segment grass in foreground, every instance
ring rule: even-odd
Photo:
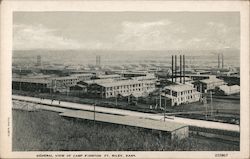
[[[171,143],[166,134],[159,135],[159,131],[153,131],[140,128],[104,123],[99,123],[93,124],[93,121],[81,120],[69,120],[59,116],[58,113],[46,111],[29,112],[18,110],[13,110],[13,151],[60,151],[64,150],[75,151],[111,151],[109,150],[117,151],[163,151],[205,151],[232,151],[239,150],[238,146],[218,142],[205,139],[191,137],[187,139],[178,141]]]

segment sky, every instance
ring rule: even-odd
[[[240,49],[240,16],[238,12],[14,12],[13,19],[13,50],[45,49],[66,50],[64,49],[89,50],[178,50],[182,49],[195,50],[212,50],[229,48],[232,49]]]

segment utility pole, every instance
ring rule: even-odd
[[[162,91],[160,87],[160,93],[159,91],[160,96],[159,98],[160,100],[159,101],[159,105],[161,109],[161,91]]]
[[[182,83],[182,55],[180,55],[179,59],[180,57],[180,70],[179,68],[180,74],[180,83]]]
[[[164,113],[164,121],[165,123],[166,111],[166,97],[165,95],[165,100]],[[165,94],[166,94],[166,93],[165,92]]]
[[[116,96],[116,107],[117,105],[117,94]]]
[[[173,84],[174,72],[174,56],[172,54],[172,59],[171,63],[172,75],[171,73],[172,77],[171,80],[172,78],[172,82]]]
[[[176,83],[177,73],[177,55],[175,55],[175,68],[174,66],[175,70],[174,73],[175,71],[175,81]]]
[[[94,127],[95,125],[95,114],[96,116],[95,111],[96,100],[94,103]]]
[[[211,118],[213,114],[213,106],[212,95],[212,91],[210,91],[210,96],[211,104],[210,102],[211,106]]]
[[[185,83],[185,55],[183,55],[183,78],[184,76],[183,80],[184,85]]]
[[[128,96],[128,106],[130,102],[130,96]]]
[[[204,91],[203,96],[204,94],[203,99],[203,103],[205,107],[205,115],[207,121],[207,110],[206,97],[206,93]]]
[[[21,89],[21,67],[19,68],[20,76],[19,74],[20,79],[19,88],[20,91]]]

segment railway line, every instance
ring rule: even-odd
[[[54,107],[56,107],[52,109],[58,108],[81,110],[93,111],[105,113],[116,114],[130,116],[141,117],[156,120],[164,120],[164,116],[162,114],[158,114],[144,113],[135,111],[125,110],[114,108],[109,108],[103,107],[84,104],[80,104],[76,103],[59,101],[53,101],[49,99],[43,99],[32,97],[13,95],[12,98],[14,100],[26,101],[36,103],[42,104]],[[216,122],[200,120],[192,119],[177,117],[170,116],[166,116],[165,121],[169,121],[188,125],[190,126],[194,126],[204,128],[214,129],[230,131],[235,132],[240,132],[240,126],[235,124],[231,124],[225,123]]]

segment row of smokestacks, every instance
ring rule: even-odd
[[[218,68],[224,68],[224,56],[221,52],[221,54],[218,54]]]
[[[180,81],[178,82],[183,83],[185,84],[185,55],[179,55],[179,73],[178,70],[178,62],[177,55],[172,55],[172,76],[171,76],[172,78],[172,82],[177,82],[177,78],[179,77]]]
[[[101,64],[101,57],[102,56],[98,55],[96,57],[96,66],[100,66]]]

